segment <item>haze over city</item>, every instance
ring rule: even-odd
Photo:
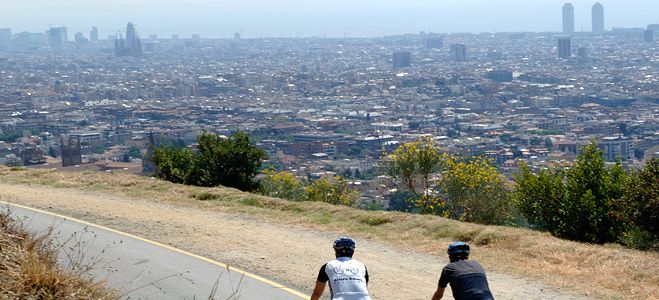
[[[659,0],[35,0],[3,0],[0,13],[0,299],[121,299],[125,298],[282,300],[305,299],[442,299],[447,287],[455,299],[659,299],[659,48]]]
[[[247,37],[303,37],[308,36],[345,37],[368,37],[424,31],[448,33],[455,32],[480,32],[561,31],[560,17],[563,1],[547,0],[527,1],[521,0],[486,1],[482,0],[454,1],[438,1],[422,0],[400,1],[395,0],[329,1],[283,0],[276,1],[252,0],[239,1],[235,0],[214,1],[204,0],[180,1],[167,0],[163,1],[148,0],[92,1],[73,0],[51,1],[26,0],[22,1],[4,1],[0,14],[0,27],[10,27],[15,32],[27,31],[40,32],[51,26],[67,26],[70,34],[79,31],[85,32],[92,26],[98,26],[102,37],[115,33],[125,27],[125,21],[130,20],[137,24],[142,34],[155,34],[165,36],[176,34],[187,36],[194,34],[216,38],[229,37],[236,31]],[[640,27],[653,23],[659,23],[659,2],[654,0],[616,1],[600,1],[605,7],[606,29],[610,31],[614,27]],[[585,0],[571,1],[575,8],[575,31],[590,31],[590,8],[595,1]]]

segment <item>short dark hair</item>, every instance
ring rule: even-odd
[[[335,254],[337,258],[340,257],[348,257],[352,258],[353,254],[354,254],[354,250],[346,249],[338,249],[340,250],[335,250]]]
[[[450,262],[454,262],[462,260],[466,260],[470,257],[469,256],[468,254],[459,254],[455,255],[449,255],[449,258]]]

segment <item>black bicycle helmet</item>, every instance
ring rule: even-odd
[[[337,239],[336,239],[333,244],[333,249],[336,251],[354,251],[356,244],[354,240],[348,237],[341,237]]]
[[[454,242],[448,246],[448,248],[447,252],[449,256],[468,256],[470,251],[470,249],[469,244],[462,242]]]

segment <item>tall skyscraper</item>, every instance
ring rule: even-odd
[[[46,33],[49,46],[53,49],[63,49],[65,44],[68,42],[68,35],[66,27],[51,27]]]
[[[558,41],[558,56],[561,58],[570,58],[572,55],[571,38],[567,37],[563,38],[559,38]]]
[[[135,26],[129,22],[126,29],[126,35],[125,40],[120,34],[115,40],[115,53],[117,57],[126,56],[130,56],[138,58],[142,56],[143,53],[141,40],[139,36],[136,31]]]
[[[450,49],[451,51],[451,55],[452,59],[459,62],[463,62],[466,61],[466,45],[464,44],[452,44]]]
[[[604,19],[604,9],[602,4],[598,2],[593,5],[592,10],[592,32],[596,34],[602,34],[605,32]]]
[[[397,52],[393,53],[393,59],[392,57],[393,65],[394,69],[402,68],[410,66],[412,61],[412,56],[411,52],[406,51],[404,52]]]
[[[644,41],[647,43],[653,43],[654,41],[654,31],[652,30],[645,30],[644,33]]]
[[[562,11],[563,29],[563,33],[568,34],[573,34],[574,32],[574,8],[572,4],[570,3],[565,3],[563,6]]]
[[[92,42],[97,41],[98,41],[98,28],[93,26],[90,32],[90,39]]]

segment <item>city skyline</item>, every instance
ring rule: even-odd
[[[402,4],[392,0],[377,1],[365,0],[356,4],[343,0],[327,3],[312,3],[300,0],[283,0],[276,3],[260,0],[241,2],[230,0],[217,2],[194,0],[182,4],[175,1],[114,1],[110,3],[89,3],[78,0],[59,1],[55,3],[44,3],[29,0],[18,3],[6,3],[0,14],[0,28],[12,28],[14,32],[43,32],[50,26],[66,26],[70,35],[76,32],[89,33],[91,26],[97,26],[101,37],[114,34],[122,28],[127,20],[137,24],[144,35],[156,34],[160,36],[200,34],[204,37],[231,37],[236,31],[247,37],[292,37],[303,36],[354,37],[381,36],[391,34],[413,33],[421,31],[446,33],[463,32],[519,32],[524,31],[561,32],[561,2],[542,0],[532,2],[516,0],[499,1],[495,3],[478,0],[458,2],[439,3],[423,0],[412,0]],[[643,27],[648,24],[659,23],[659,19],[653,12],[659,10],[659,3],[648,0],[638,0],[632,5],[619,2],[601,1],[607,11],[607,31],[614,27]],[[575,20],[575,32],[591,32],[591,9],[596,1],[573,1]]]

